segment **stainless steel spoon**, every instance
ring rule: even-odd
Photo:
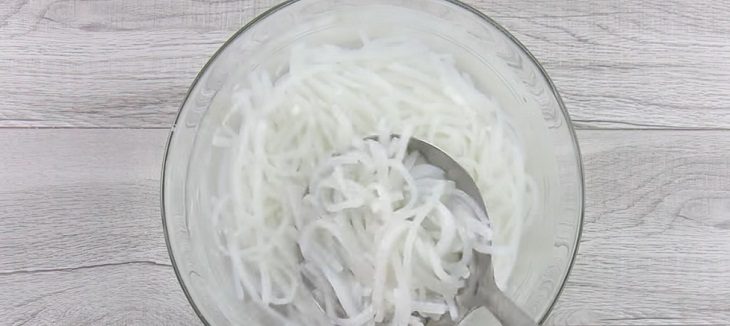
[[[430,320],[426,321],[426,326],[458,325],[467,316],[477,308],[485,307],[500,321],[503,326],[532,326],[538,324],[500,290],[495,281],[491,255],[475,252],[475,262],[471,268],[471,273],[464,288],[460,292],[456,298],[458,306],[463,310],[462,318],[458,320],[453,320],[447,315],[438,320]],[[419,151],[427,162],[442,169],[446,173],[446,178],[455,182],[456,187],[470,196],[479,204],[483,211],[487,214],[486,207],[476,184],[463,167],[447,154],[432,144],[415,138],[411,138],[408,145],[408,151]]]

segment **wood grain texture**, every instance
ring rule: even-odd
[[[166,252],[159,210],[159,178],[166,131],[154,130],[58,130],[0,129],[0,148],[4,148],[0,160],[0,279],[0,325],[179,325],[199,323],[176,280]]]
[[[612,0],[606,1],[541,0],[528,2],[518,1],[478,1],[477,7],[491,15],[517,36],[542,63],[556,84],[578,128],[675,128],[706,129],[730,127],[730,27],[730,2],[709,0],[692,1],[676,0],[659,0],[637,1]]]
[[[674,131],[586,131],[579,134],[584,159],[586,182],[586,219],[576,264],[565,291],[551,317],[555,324],[591,325],[730,325],[730,154],[730,132]]]
[[[195,76],[215,50],[237,29],[270,6],[273,0],[220,1],[170,0],[99,1],[53,0],[3,0],[0,4],[0,72],[0,126],[31,127],[168,127],[173,123],[174,116]]]
[[[233,32],[279,0],[237,0],[215,1],[185,0],[90,0],[1,0],[0,5],[0,84],[0,127],[166,127],[170,125],[189,85],[208,58]],[[471,4],[493,17],[517,36],[541,61],[555,81],[579,128],[659,128],[730,129],[730,36],[730,2],[709,0],[593,1],[558,0],[553,1],[469,0]]]
[[[198,323],[177,284],[165,250],[159,215],[159,171],[167,130],[44,130],[0,129],[0,167],[0,307],[0,325],[130,325],[185,325]],[[730,161],[726,150],[730,147],[730,131],[611,131],[579,131],[586,169],[586,221],[577,262],[565,290],[548,322],[553,325],[730,325],[730,239]]]
[[[145,262],[128,262],[126,263],[8,274],[0,274],[0,305],[0,325],[55,325],[70,326],[103,325],[138,325],[142,326],[157,325],[201,325],[200,321],[189,306],[183,294],[170,266],[152,264]]]
[[[144,261],[169,264],[163,237],[159,212],[159,179],[165,131],[147,130],[109,132],[102,130],[22,130],[0,129],[0,147],[3,151],[0,161],[0,244],[0,273],[13,271],[73,267],[134,261]]]

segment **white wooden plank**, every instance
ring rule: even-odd
[[[196,322],[175,280],[166,255],[158,209],[159,170],[166,130],[44,130],[0,129],[0,185],[0,315],[0,320],[13,323],[74,325],[93,324],[113,324],[176,325]],[[727,299],[730,295],[730,166],[727,151],[730,146],[730,131],[579,131],[586,169],[586,222],[578,259],[564,293],[550,318],[551,325],[717,325],[730,323]],[[44,189],[51,189],[46,199]]]
[[[185,298],[172,269],[165,246],[159,207],[159,178],[167,130],[52,130],[0,129],[0,186],[0,316],[1,325],[200,325],[199,321]]]
[[[73,126],[170,127],[189,86],[197,73],[220,45],[237,29],[270,6],[274,0],[255,0],[208,2],[189,0],[75,1],[29,0],[16,0],[0,5],[0,72],[0,126],[64,127]]]
[[[515,34],[543,64],[557,86],[578,128],[730,128],[730,19],[727,14],[730,10],[730,2],[709,0],[692,1],[680,0],[656,0],[640,1],[622,0],[600,1],[549,0],[529,1],[480,1],[477,6],[497,20]]]
[[[33,127],[67,126],[106,127],[165,127],[170,125],[188,87],[209,56],[239,27],[278,0],[238,0],[210,2],[189,0],[67,1],[37,0],[7,0],[0,7],[0,118],[0,126]],[[523,41],[545,66],[554,79],[579,127],[584,128],[730,128],[730,18],[730,2],[706,0],[699,1],[673,0],[552,1],[470,0],[472,4],[498,20]]]
[[[121,264],[87,267],[27,273],[0,274],[0,325],[56,325],[60,326],[133,325],[147,326],[152,325],[200,325],[201,323],[187,302],[178,283],[175,278],[171,267],[139,262],[129,262]]]
[[[725,325],[730,324],[730,196],[730,132],[622,131],[587,131],[580,133],[586,176],[586,221],[576,264],[565,291],[551,317],[554,324],[591,325]]]
[[[0,259],[0,272],[54,268],[69,268],[88,265],[137,261],[149,261],[159,263],[169,263],[164,242],[159,211],[159,177],[166,130],[118,130],[114,131],[96,130],[54,130],[0,129],[0,147],[3,153],[0,157]]]

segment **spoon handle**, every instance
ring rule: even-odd
[[[509,298],[500,290],[495,288],[485,294],[485,306],[500,322],[504,326],[537,326],[538,324],[530,317]]]

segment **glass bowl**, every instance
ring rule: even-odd
[[[206,245],[199,234],[207,232],[206,214],[200,209],[208,194],[200,192],[200,172],[210,152],[207,143],[227,104],[232,83],[284,52],[293,44],[302,40],[314,42],[348,42],[348,37],[365,30],[368,34],[386,36],[403,31],[410,31],[438,50],[453,55],[460,69],[469,73],[479,87],[496,97],[508,113],[526,149],[526,170],[536,181],[540,195],[535,216],[520,236],[519,249],[509,273],[495,272],[501,288],[536,321],[543,322],[560,294],[575,258],[583,221],[583,176],[579,150],[570,119],[558,93],[545,71],[525,47],[496,22],[468,5],[453,0],[303,0],[285,2],[270,9],[239,30],[216,52],[195,79],[178,114],[167,145],[162,177],[162,217],[168,249],[176,274],[187,297],[200,319],[209,325],[261,324],[254,307],[235,301],[218,263],[206,258]]]

